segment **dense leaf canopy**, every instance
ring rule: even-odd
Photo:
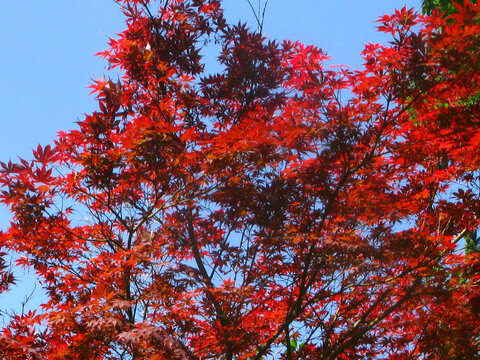
[[[116,79],[98,78],[91,87],[98,100],[98,110],[79,121],[76,129],[60,133],[53,146],[38,146],[30,160],[1,163],[1,202],[11,210],[12,222],[0,235],[0,247],[20,255],[16,265],[34,269],[48,297],[39,310],[14,316],[0,331],[0,357],[6,359],[288,359],[480,359],[480,257],[476,234],[480,217],[480,103],[474,99],[480,90],[480,6],[466,3],[447,17],[437,12],[423,16],[405,8],[379,18],[379,30],[391,36],[389,45],[367,44],[363,52],[364,68],[359,70],[330,65],[323,50],[294,41],[274,42],[243,24],[227,24],[218,0],[134,1],[120,1],[128,28],[110,41],[108,50],[100,54],[123,75]],[[207,73],[202,54],[213,43],[219,48],[217,73]],[[0,291],[7,291],[14,280],[5,261],[0,262]]]

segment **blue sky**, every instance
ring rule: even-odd
[[[108,39],[124,29],[124,17],[113,0],[48,0],[0,1],[0,108],[2,112],[2,127],[0,133],[0,161],[14,160],[19,156],[29,159],[32,149],[38,145],[51,143],[58,131],[75,127],[74,122],[95,109],[95,101],[89,94],[88,86],[93,78],[107,75],[104,62],[94,54],[107,48]],[[269,0],[264,27],[265,36],[279,40],[287,38],[318,46],[329,54],[335,64],[343,64],[359,68],[362,62],[359,54],[363,49],[365,43],[385,42],[389,39],[375,31],[375,22],[381,14],[391,13],[395,8],[420,6],[421,0]],[[224,0],[223,5],[227,19],[234,22],[245,21],[255,27],[254,19],[247,0]],[[22,276],[19,286],[10,293],[0,297],[0,307],[14,307],[33,287],[32,276]],[[9,216],[5,208],[0,208],[0,225],[3,229],[8,224]],[[253,6],[264,0],[250,0]]]

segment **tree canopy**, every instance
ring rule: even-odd
[[[30,159],[1,163],[0,201],[11,210],[12,222],[0,235],[1,251],[19,254],[17,265],[34,269],[48,297],[37,311],[15,315],[0,330],[0,357],[7,359],[249,359],[346,359],[480,359],[480,256],[476,235],[480,217],[480,103],[474,99],[480,90],[480,5],[466,2],[447,17],[436,11],[424,16],[405,8],[379,18],[379,30],[391,36],[389,45],[367,44],[362,54],[365,64],[360,70],[326,64],[329,58],[321,49],[292,41],[274,42],[243,24],[228,24],[223,15],[220,0],[121,1],[127,28],[109,43],[109,49],[99,54],[123,74],[117,79],[99,78],[91,85],[98,102],[98,110],[85,116],[73,130],[60,132],[53,146],[38,146]],[[209,42],[219,45],[217,72],[207,73],[202,53]],[[5,260],[0,261],[0,291],[7,291],[15,280]]]
[[[456,12],[459,7],[462,7],[465,1],[463,0],[422,0],[422,11],[427,14],[431,15],[433,11],[438,11],[446,16],[452,15]],[[466,1],[472,3],[476,3],[476,0],[472,0],[470,1]]]

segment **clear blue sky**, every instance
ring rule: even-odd
[[[104,62],[94,54],[107,48],[108,37],[113,37],[125,28],[123,16],[113,0],[18,0],[0,2],[0,107],[2,115],[2,125],[0,133],[0,161],[15,160],[17,156],[30,158],[32,149],[38,145],[51,143],[57,131],[70,129],[75,126],[74,122],[95,109],[95,100],[87,94],[91,79],[107,74]],[[420,6],[421,0],[269,0],[263,33],[268,37],[280,40],[287,38],[318,46],[328,53],[336,64],[343,64],[359,68],[362,62],[359,56],[365,43],[386,42],[387,38],[375,31],[375,22],[381,14],[391,13],[395,8]],[[223,0],[226,17],[235,22],[241,20],[256,26],[247,0]],[[0,308],[13,307],[33,288],[32,276],[22,276],[20,285],[10,293],[0,296]],[[0,226],[5,227],[9,222],[8,212],[0,207]],[[255,6],[259,0],[251,0]]]

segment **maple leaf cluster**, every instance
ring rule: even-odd
[[[127,29],[109,42],[110,49],[99,54],[123,74],[117,80],[98,78],[91,87],[98,101],[98,110],[79,121],[77,129],[60,133],[53,146],[37,146],[31,160],[1,163],[1,201],[12,213],[11,225],[0,234],[0,247],[20,255],[16,265],[34,269],[46,293],[46,302],[36,311],[14,316],[0,331],[0,357],[7,359],[251,359],[480,359],[480,255],[476,233],[480,217],[480,5],[466,3],[450,16],[423,16],[405,8],[380,18],[379,30],[391,35],[389,45],[368,44],[362,54],[366,65],[360,70],[331,66],[323,50],[292,41],[274,42],[243,24],[233,25],[225,21],[219,0],[133,1],[119,1],[127,20]],[[203,56],[212,43],[219,49],[217,71],[207,72]],[[0,291],[15,281],[5,262],[0,262]]]

